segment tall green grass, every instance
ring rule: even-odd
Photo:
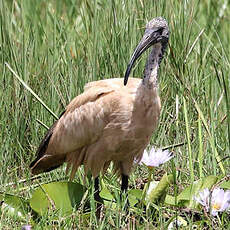
[[[29,197],[36,183],[32,181],[28,165],[35,156],[36,150],[46,130],[40,123],[50,126],[56,120],[18,79],[17,75],[41,99],[54,114],[59,115],[71,99],[83,91],[84,84],[91,81],[115,77],[123,77],[130,55],[142,36],[146,22],[156,16],[163,16],[168,20],[171,32],[169,48],[159,72],[160,92],[162,103],[162,111],[159,125],[151,140],[151,144],[162,147],[183,143],[180,147],[171,148],[175,154],[173,168],[169,164],[163,169],[169,173],[178,171],[177,180],[178,190],[195,180],[208,175],[230,174],[229,156],[230,150],[230,71],[230,31],[229,27],[230,11],[225,0],[217,1],[209,0],[175,1],[171,0],[147,1],[138,0],[114,1],[65,0],[61,1],[0,0],[0,167],[0,190]],[[112,208],[106,212],[104,222],[98,223],[94,214],[84,220],[78,217],[79,210],[64,221],[60,218],[54,226],[67,229],[74,227],[74,223],[82,228],[95,227],[100,229],[125,226],[120,213]],[[9,229],[20,227],[24,222],[14,217],[9,217],[0,212],[0,228]],[[151,227],[153,222],[163,229],[168,210],[163,209],[154,220],[150,214],[144,223]],[[119,198],[119,184],[115,176],[108,173],[103,181]],[[64,170],[59,169],[51,173],[41,175],[40,182],[65,179]],[[141,179],[148,172],[138,167],[130,178],[131,187],[136,187]],[[141,78],[146,58],[142,58],[133,71],[133,76]],[[45,229],[49,224],[49,217],[43,217],[36,229]],[[143,226],[141,210],[136,221],[130,224],[137,228]],[[188,216],[187,221],[192,227],[192,217]],[[81,171],[79,171],[77,180],[82,180]],[[15,73],[10,72],[9,66]],[[27,180],[19,183],[23,179]]]

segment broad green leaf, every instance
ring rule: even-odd
[[[220,186],[221,188],[226,189],[230,189],[230,181],[227,181],[223,182]]]
[[[128,199],[131,206],[133,207],[140,201],[142,197],[142,192],[144,191],[137,189],[131,189],[130,191],[129,189],[128,195]]]
[[[104,186],[102,190],[100,192],[100,196],[102,199],[109,200],[110,201],[114,199],[114,197],[113,196],[107,188],[107,187]]]
[[[219,178],[219,177],[213,175],[209,175],[211,176],[208,176],[204,178],[202,178],[203,183],[201,189],[201,190],[206,188],[210,188],[215,184],[216,184]]]
[[[148,201],[153,202],[151,203],[156,203],[156,202],[161,200],[161,201],[165,199],[166,193],[168,187],[173,181],[173,175],[169,174],[171,175],[164,174],[164,175],[161,179],[157,186],[151,191],[148,197]]]
[[[170,205],[175,206],[176,204],[175,197],[170,195],[166,195],[164,203],[167,205]]]
[[[196,206],[196,203],[193,198],[198,192],[206,188],[210,188],[218,181],[218,177],[216,176],[210,175],[210,176],[203,178],[195,182],[186,188],[178,195],[177,200],[179,206],[184,206],[188,207],[193,208]]]
[[[11,215],[15,215],[22,219],[25,218],[25,214],[26,215],[29,208],[28,202],[23,198],[21,197],[9,194],[0,193],[0,201],[2,201],[1,207],[2,211],[6,211]]]
[[[193,197],[197,191],[201,189],[203,183],[202,180],[197,180],[199,181],[195,181],[194,183],[187,187],[178,195],[177,200],[178,205],[182,205],[183,206],[186,200],[187,201],[191,201],[189,200],[194,198]]]
[[[56,211],[62,215],[66,215],[71,213],[74,207],[77,207],[80,203],[84,194],[85,190],[85,188],[80,184],[72,182],[51,182],[53,183],[44,184],[39,187],[33,194],[31,199],[29,200],[31,208],[39,214],[41,215],[45,213],[49,210],[53,210]]]
[[[113,195],[111,193],[103,183],[103,187],[101,191],[100,192],[100,196],[103,200],[103,203],[105,207],[110,207],[108,208],[114,207],[115,209],[116,205],[116,202]]]
[[[137,198],[137,199],[141,199],[142,197],[142,193],[143,191],[139,189],[131,189],[130,191],[129,189],[129,193],[128,191],[129,195],[131,195]]]
[[[41,215],[47,212],[50,205],[50,203],[44,190],[40,188],[36,190],[35,190],[33,194],[31,199],[29,201],[30,205],[33,210]]]

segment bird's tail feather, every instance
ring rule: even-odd
[[[43,156],[35,162],[31,168],[32,174],[36,175],[37,174],[44,172],[48,172],[59,167],[60,166],[64,163],[66,158],[66,154],[58,155],[48,155],[46,154]]]
[[[53,155],[46,154],[46,151],[51,137],[53,133],[54,128],[55,128],[58,121],[58,120],[54,122],[54,123],[50,128],[41,142],[37,151],[37,156],[35,160],[31,162],[30,167],[33,174],[38,174],[43,172],[47,172],[52,170],[60,166],[65,160],[65,155],[51,156]],[[65,112],[65,111],[59,116],[61,117]]]

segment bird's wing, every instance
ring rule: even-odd
[[[136,78],[129,78],[128,83],[125,87],[124,84],[124,79],[122,78],[115,78],[111,79],[108,79],[96,81],[90,82],[85,85],[84,90],[85,91],[87,91],[95,87],[100,87],[107,88],[107,87],[111,89],[120,89],[124,87],[126,89],[136,89],[138,84],[140,84],[141,80],[142,79]]]
[[[106,118],[106,114],[108,114],[110,107],[111,107],[109,103],[104,103],[103,101],[106,96],[114,91],[113,89],[105,88],[94,87],[94,88],[83,93],[73,99],[67,107],[65,111],[58,121],[56,121],[53,125],[48,131],[45,137],[40,145],[37,153],[37,157],[31,164],[32,173],[37,174],[37,173],[49,171],[61,165],[65,160],[66,154],[72,152],[89,144],[97,140],[107,122]]]
[[[67,106],[65,114],[61,117],[56,126],[54,130],[48,147],[47,152],[54,153],[66,153],[71,152],[83,146],[95,141],[95,140],[100,134],[107,122],[106,117],[110,108],[109,103],[103,103],[105,97],[114,91],[112,89],[104,88],[96,88],[96,87],[92,90],[90,90],[80,95],[73,99],[69,105]]]

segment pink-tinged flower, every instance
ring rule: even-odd
[[[229,209],[230,207],[230,190],[224,191],[224,190],[219,188],[215,188],[211,193],[207,187],[206,189],[205,189],[199,193],[199,196],[195,196],[194,199],[204,207],[207,212],[211,209],[211,213],[213,216],[217,216],[218,214],[218,212],[224,212],[224,211]]]
[[[171,153],[167,150],[158,149],[156,150],[153,146],[148,153],[145,149],[141,161],[140,159],[140,164],[144,164],[149,167],[157,167],[164,163],[168,161],[173,157],[172,153]]]
[[[199,195],[194,197],[194,200],[199,203],[204,207],[206,211],[209,211],[210,196],[210,192],[208,188],[205,188],[205,189],[199,192]]]

